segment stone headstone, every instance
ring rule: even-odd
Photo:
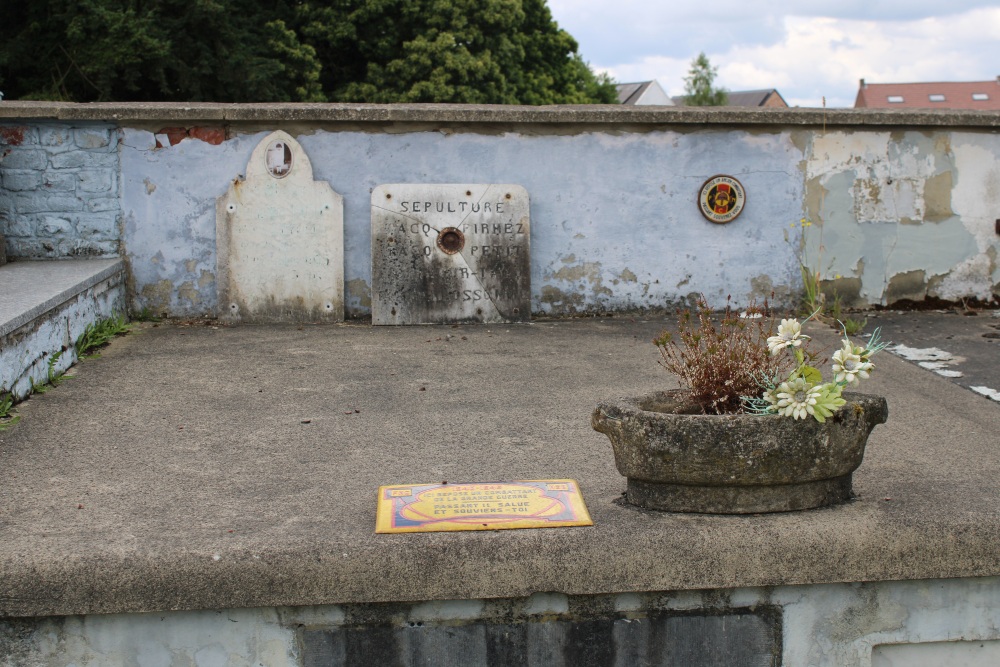
[[[377,186],[372,194],[371,206],[372,242],[372,324],[389,325],[462,322],[518,322],[530,319],[530,236],[529,199],[524,187],[506,184],[397,184]]]
[[[0,233],[0,266],[7,264],[6,245],[6,241],[4,236]]]
[[[220,315],[229,319],[249,321],[342,321],[344,316],[343,255],[343,199],[325,182],[313,180],[311,163],[300,145],[285,132],[277,131],[265,138],[253,151],[244,176],[233,181],[225,195],[217,200],[218,295]]]

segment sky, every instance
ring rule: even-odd
[[[813,0],[701,0],[547,0],[555,20],[578,41],[580,54],[597,71],[607,72],[620,83],[656,79],[670,96],[684,94],[684,78],[698,52],[704,52],[718,71],[715,85],[734,91],[776,88],[790,106],[821,107],[825,96],[827,107],[853,107],[861,78],[870,83],[953,81],[991,81],[1000,75],[1000,0],[829,0],[823,3]]]

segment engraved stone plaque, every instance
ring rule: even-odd
[[[372,240],[372,324],[385,325],[462,322],[516,322],[530,319],[530,231],[528,194],[522,186],[502,184],[399,184],[378,186],[372,193],[371,208]]]
[[[217,277],[220,316],[233,320],[256,321],[342,321],[344,317],[343,257],[343,199],[325,182],[313,180],[311,163],[300,145],[285,132],[277,131],[266,137],[253,151],[244,177],[231,182],[227,193],[217,200],[216,222],[218,258]]]

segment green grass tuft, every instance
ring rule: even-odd
[[[20,416],[12,414],[14,403],[13,395],[5,391],[0,394],[0,432],[15,424],[20,420]]]
[[[90,325],[88,325],[76,342],[77,356],[82,359],[92,355],[92,352],[106,345],[115,337],[127,334],[131,328],[124,316],[120,315],[113,316]]]

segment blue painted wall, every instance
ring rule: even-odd
[[[370,193],[377,185],[395,183],[513,183],[525,187],[531,200],[532,310],[538,315],[670,307],[702,292],[713,307],[768,297],[779,306],[794,306],[801,291],[800,258],[845,305],[868,306],[905,298],[990,299],[1000,294],[1000,238],[994,227],[1000,204],[1000,136],[993,129],[898,129],[884,113],[876,126],[831,127],[778,125],[757,117],[736,129],[719,123],[671,125],[648,131],[605,121],[592,131],[529,122],[520,133],[453,121],[443,131],[416,124],[355,123],[339,131],[336,124],[275,122],[259,132],[239,125],[179,129],[182,140],[171,146],[165,133],[101,122],[4,121],[0,126],[0,230],[12,259],[123,255],[129,264],[132,308],[179,316],[209,316],[217,313],[215,202],[242,173],[255,145],[277,126],[295,136],[311,159],[315,176],[344,196],[344,256],[347,316],[367,316],[371,300]],[[719,173],[737,177],[748,192],[742,217],[727,225],[713,225],[700,215],[695,201],[702,182]]]
[[[121,211],[118,182],[119,174],[118,127],[105,123],[82,122],[77,124],[6,125],[0,128],[0,233],[6,237],[7,255],[13,259],[41,259],[75,257],[116,257],[119,252]]]
[[[777,292],[779,301],[788,301],[799,277],[794,249],[784,238],[790,224],[803,216],[803,155],[787,132],[754,135],[741,131],[682,133],[533,135],[418,132],[396,134],[318,131],[296,136],[313,163],[315,179],[328,181],[345,200],[345,276],[348,316],[366,315],[371,292],[370,191],[382,183],[515,183],[526,187],[531,200],[532,299],[534,312],[555,314],[668,306],[698,291],[720,306],[730,294],[739,302]],[[239,135],[217,146],[189,139],[167,149],[155,149],[153,133],[126,128],[122,148],[122,190],[126,252],[132,262],[138,305],[177,314],[201,314],[215,311],[215,199],[226,191],[229,182],[243,172],[251,151],[267,133]],[[748,192],[747,206],[738,220],[726,225],[710,224],[698,211],[696,200],[701,183],[720,172],[738,177]]]

